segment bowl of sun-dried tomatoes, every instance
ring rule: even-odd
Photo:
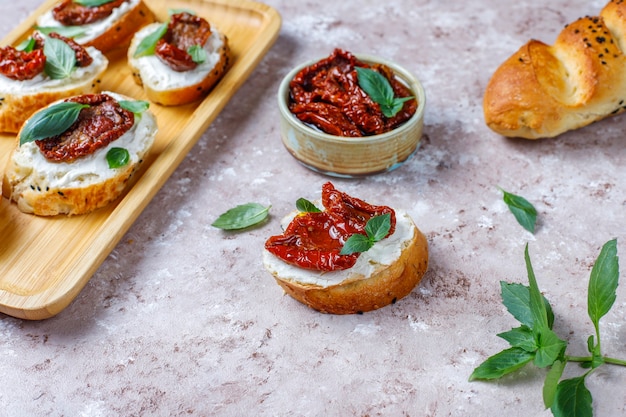
[[[281,135],[284,146],[294,158],[312,170],[335,177],[354,177],[370,175],[394,170],[410,159],[417,151],[422,136],[424,111],[426,103],[425,91],[419,80],[403,67],[384,59],[366,55],[358,55],[336,48],[328,57],[307,62],[296,67],[286,75],[279,86],[278,102],[281,119]]]

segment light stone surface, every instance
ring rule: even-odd
[[[568,354],[585,355],[587,338],[594,330],[587,316],[586,291],[589,273],[603,243],[618,237],[618,253],[623,253],[626,199],[626,116],[619,116],[547,141],[506,140],[490,131],[482,119],[482,93],[494,69],[531,37],[551,44],[562,27],[580,16],[597,14],[605,2],[576,0],[477,1],[310,1],[268,0],[282,15],[284,24],[277,42],[70,306],[52,319],[34,323],[0,315],[0,415],[5,416],[430,416],[550,416],[541,403],[544,371],[529,366],[514,376],[493,383],[467,382],[473,368],[507,344],[495,335],[517,325],[500,302],[499,281],[527,283],[523,252],[527,242],[537,278],[556,315],[555,332],[569,341]],[[299,165],[281,146],[275,94],[282,76],[298,63],[330,53],[335,47],[390,58],[414,72],[426,88],[425,138],[419,152],[400,169],[387,174],[355,180],[332,180],[338,188],[368,201],[406,209],[428,237],[431,265],[420,286],[396,304],[364,315],[336,316],[319,314],[285,296],[260,263],[264,239],[279,232],[279,221],[300,197],[316,199],[326,178]],[[603,367],[588,379],[596,417],[626,416],[626,368]],[[209,226],[221,212],[248,201],[272,205],[269,223],[241,233],[225,233]],[[620,285],[614,309],[601,321],[605,353],[626,359],[626,284]],[[502,201],[498,186],[528,198],[540,212],[536,234],[523,231]],[[0,1],[0,33],[5,34],[39,4],[38,0]],[[583,373],[575,365],[565,369],[568,377]]]

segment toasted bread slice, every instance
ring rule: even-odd
[[[57,100],[72,96],[98,92],[100,88],[100,80],[108,66],[109,61],[100,51],[92,47],[87,47],[86,50],[93,59],[92,63],[88,66],[75,68],[68,78],[60,79],[53,79],[42,73],[30,80],[18,81],[0,75],[0,131],[14,133],[20,129],[25,121],[37,110]]]
[[[421,280],[428,267],[428,247],[426,239],[407,213],[397,210],[396,230],[392,235],[376,243],[369,251],[362,253],[353,267],[345,270],[326,272],[304,269],[288,264],[265,249],[263,255],[263,264],[288,295],[314,309],[324,313],[339,314],[348,314],[361,313],[377,309],[393,303],[409,294]],[[287,223],[294,215],[285,219]]]
[[[156,119],[149,110],[135,116],[134,125],[128,131],[105,147],[97,150],[93,153],[70,162],[50,162],[43,155],[35,142],[28,142],[16,147],[9,158],[2,183],[2,192],[5,197],[17,203],[17,207],[23,212],[44,216],[51,216],[61,214],[74,215],[83,214],[105,206],[119,197],[126,188],[131,176],[139,166],[152,145],[157,131]],[[118,168],[109,168],[106,156],[109,150],[114,147],[120,147],[128,150],[130,158],[128,165]],[[105,92],[118,100],[132,100],[116,93]]]
[[[158,57],[153,55],[138,57],[134,56],[138,46],[143,39],[152,33],[159,27],[159,23],[154,23],[137,32],[134,37],[128,50],[128,61],[135,82],[143,87],[149,100],[156,103],[168,106],[182,105],[198,100],[206,95],[222,77],[230,65],[231,55],[227,37],[215,28],[211,28],[212,33],[204,47],[207,52],[207,60],[192,70],[181,72],[174,71],[167,65],[160,61]]]
[[[105,18],[99,21],[80,26],[85,32],[73,38],[76,42],[84,46],[92,46],[98,49],[104,53],[111,51],[117,48],[127,48],[131,39],[136,31],[142,27],[156,20],[154,13],[150,10],[142,0],[130,0],[119,7],[114,9],[112,14]],[[37,22],[38,26],[45,27],[55,27],[64,25],[53,18],[52,9],[38,18]]]

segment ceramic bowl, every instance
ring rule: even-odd
[[[367,63],[382,63],[393,70],[397,78],[411,89],[418,102],[417,111],[408,121],[391,131],[383,134],[356,138],[331,135],[311,127],[299,120],[288,108],[289,94],[289,83],[300,70],[322,59],[314,60],[299,65],[286,75],[279,86],[278,100],[281,122],[281,133],[283,144],[292,156],[305,166],[320,173],[335,177],[356,177],[370,175],[394,170],[411,158],[417,150],[422,136],[424,112],[426,103],[425,93],[420,81],[408,71],[395,63],[374,56],[354,54],[358,59]]]

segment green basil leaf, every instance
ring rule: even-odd
[[[51,34],[49,33],[55,32],[65,37],[69,38],[73,38],[81,36],[85,34],[85,29],[80,26],[53,26],[45,27],[37,26],[36,30],[46,35]]]
[[[187,52],[191,55],[193,62],[200,64],[206,61],[208,55],[206,50],[200,45],[193,45],[188,48]]]
[[[515,283],[507,283],[501,280],[501,295],[503,303],[509,312],[522,324],[530,328],[534,326],[532,315],[530,309],[530,294],[528,286]],[[544,303],[546,310],[548,321],[548,327],[552,328],[554,320],[554,314],[550,305],[547,299],[543,297]]]
[[[220,215],[211,225],[215,227],[226,230],[232,230],[243,229],[258,224],[267,218],[269,214],[269,210],[271,206],[265,207],[257,203],[247,203],[231,209]]]
[[[321,212],[321,210],[314,204],[308,200],[303,198],[299,198],[296,202],[296,208],[301,212],[311,212],[309,213]]]
[[[513,347],[518,347],[523,349],[529,352],[535,352],[538,347],[534,335],[532,331],[529,327],[525,326],[520,326],[520,327],[512,329],[510,331],[497,334],[497,336],[507,341]]]
[[[82,5],[88,7],[95,7],[103,5],[111,2],[114,0],[74,0],[74,3]]]
[[[106,158],[109,168],[113,169],[118,168],[125,166],[129,163],[130,159],[130,155],[127,149],[116,147],[112,147],[107,153]]]
[[[385,238],[389,232],[391,227],[391,217],[389,213],[383,215],[372,217],[366,224],[365,231],[367,235],[373,243],[375,243]]]
[[[72,102],[59,102],[41,110],[28,119],[24,126],[20,135],[20,146],[25,143],[44,139],[58,135],[66,131],[77,119],[81,110],[89,105]]]
[[[585,374],[584,376],[563,380],[558,384],[554,400],[551,409],[554,417],[593,417],[592,401],[592,397],[590,392],[585,385]]]
[[[164,22],[156,28],[156,30],[144,38],[139,44],[134,54],[135,58],[152,55],[154,54],[157,42],[166,34],[168,27],[168,22]]]
[[[524,349],[513,347],[502,351],[490,357],[486,360],[474,370],[469,379],[470,381],[479,380],[487,380],[496,379],[513,372],[519,369],[531,361],[534,357],[534,353],[525,351]]]
[[[373,70],[369,68],[355,67],[359,85],[370,98],[379,105],[385,117],[390,118],[396,115],[402,108],[405,102],[414,99],[414,97],[395,98],[393,89],[387,78],[377,71]]]
[[[588,314],[592,321],[596,329],[596,334],[599,334],[599,322],[602,317],[607,314],[612,307],[616,299],[616,290],[618,285],[619,273],[619,267],[616,246],[618,242],[614,239],[605,243],[592,269],[588,286]]]
[[[534,363],[537,367],[544,368],[552,365],[556,362],[554,361],[563,359],[563,354],[568,343],[560,339],[553,330],[546,327],[535,331],[536,342],[539,347],[535,353]]]
[[[528,244],[526,244],[524,254],[529,284],[529,300],[530,310],[533,322],[532,328],[536,331],[543,329],[550,329],[547,317],[547,310],[543,301],[543,297],[539,289],[533,269],[528,250]]]
[[[140,114],[148,110],[149,106],[149,102],[141,100],[121,100],[117,103],[124,109],[132,112],[136,114]]]
[[[340,255],[349,255],[354,253],[358,253],[365,252],[373,246],[374,242],[368,237],[359,233],[355,233],[348,238],[344,244],[341,251],[340,250]]]
[[[51,79],[63,79],[69,77],[76,64],[76,57],[75,53],[69,45],[60,39],[46,37],[44,45],[44,53],[46,57],[46,61],[44,71]]]
[[[36,42],[34,38],[33,37],[29,37],[16,46],[16,49],[20,51],[28,52],[32,52],[33,51],[36,44]]]
[[[520,225],[530,232],[534,234],[537,216],[537,212],[533,205],[524,198],[520,196],[510,193],[502,189],[500,189],[503,193],[503,199]]]
[[[563,373],[567,361],[556,360],[546,375],[544,382],[542,393],[544,404],[547,410],[551,407],[554,401],[556,394],[558,383]]]

